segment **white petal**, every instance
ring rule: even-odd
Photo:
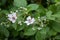
[[[16,13],[15,12],[12,14],[15,19],[17,19]]]
[[[12,14],[8,14],[8,17],[12,17]]]
[[[12,18],[7,18],[11,21],[12,21]]]
[[[30,25],[30,23],[27,23],[27,25]]]
[[[16,20],[11,19],[13,18],[7,18],[13,23],[15,23]]]
[[[31,16],[29,16],[28,15],[27,20],[30,20],[31,18]]]
[[[17,12],[12,12],[12,14],[8,14],[9,19],[8,17],[8,19],[13,23],[15,23],[17,18],[16,13]],[[13,19],[13,17],[14,17],[14,18]]]
[[[31,24],[27,21],[23,22],[26,23],[28,25],[29,25]]]
[[[13,20],[12,23],[15,23],[16,21],[17,20]]]
[[[36,21],[34,20],[36,19],[32,18],[31,23],[32,24]]]
[[[12,15],[15,17],[16,17],[16,13],[14,11]]]
[[[23,22],[26,23],[28,23],[28,21]]]
[[[35,20],[33,17],[32,19],[33,23]]]

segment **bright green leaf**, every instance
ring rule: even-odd
[[[35,4],[31,4],[27,6],[28,10],[28,11],[37,10],[39,6],[40,5]]]
[[[31,36],[35,34],[36,32],[36,30],[31,29],[33,28],[29,28],[25,30],[24,35]]]
[[[51,29],[48,31],[48,35],[50,36],[54,35],[53,36],[57,34],[57,32],[55,30]]]
[[[52,27],[55,31],[60,32],[60,23],[56,22],[53,22],[51,26],[52,26]]]
[[[14,0],[14,5],[17,7],[26,7],[27,5],[27,4],[26,0]]]
[[[17,27],[17,31],[20,31],[24,29],[26,27],[23,25],[18,25]]]
[[[55,20],[55,17],[52,16],[52,11],[49,11],[46,13],[47,19],[51,20]]]
[[[49,30],[49,28],[47,27],[45,28],[44,28],[41,30],[37,32],[36,37],[35,35],[36,40],[44,40],[46,38],[47,34],[47,33]]]
[[[7,38],[9,35],[9,31],[4,27],[6,26],[1,26],[0,24],[0,32],[2,32]]]

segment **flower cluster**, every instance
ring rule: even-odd
[[[31,28],[34,30],[38,29],[36,30],[41,30],[42,28],[46,26],[46,24],[44,24],[48,21],[47,20],[46,16],[41,16],[43,17],[38,17],[39,27],[35,28],[36,27]]]
[[[8,19],[13,23],[15,23],[17,18],[16,12],[12,12],[12,14],[8,14]]]
[[[46,20],[47,22],[46,16],[38,17],[38,21],[34,19],[36,18],[29,16],[28,16],[25,21],[22,22],[24,23],[29,26],[29,25],[33,24],[33,25],[37,22],[39,22],[39,27],[37,27],[38,30],[40,30],[45,26]],[[13,23],[15,23],[18,17],[17,18],[17,14],[18,10],[15,11],[17,12],[11,12],[13,11],[9,12],[12,14],[8,14],[8,20],[9,20]],[[22,7],[20,7],[20,8],[22,12],[22,8],[24,10],[28,10],[26,8]],[[19,25],[23,25],[21,21],[21,19],[18,23]],[[36,29],[33,27],[31,28],[34,30]],[[36,21],[36,22],[35,23],[35,21]]]
[[[33,18],[30,17],[32,16],[28,16],[26,21],[23,23],[26,23],[28,25],[33,24],[35,21],[35,19]]]

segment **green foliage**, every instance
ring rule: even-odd
[[[60,0],[55,0],[55,2],[60,2]]]
[[[5,29],[5,26],[1,26],[0,24],[0,32],[4,34],[4,36],[8,37],[9,36],[9,32],[6,27]]]
[[[51,20],[55,20],[55,19],[52,15],[52,11],[49,11],[46,13],[47,19]]]
[[[49,30],[49,28],[47,27],[45,28],[44,28],[41,30],[37,32],[36,37],[35,35],[36,40],[45,40],[46,36],[47,38],[47,33]]]
[[[58,35],[54,38],[58,40],[60,39],[60,35]]]
[[[27,28],[29,29],[25,29],[24,35],[30,36],[35,34],[36,32],[36,30],[31,29],[33,28]]]
[[[46,8],[45,8],[40,4],[33,3],[29,4],[28,5],[27,0],[8,0],[10,1],[5,0],[1,0],[0,3],[0,40],[57,40],[55,39],[60,40],[60,7],[59,0],[55,0],[53,1],[57,3],[50,5],[46,4],[49,6]],[[6,9],[3,8],[6,7]],[[48,0],[50,1],[52,0]]]
[[[40,5],[35,4],[31,4],[26,7],[30,10],[28,11],[37,10],[39,6]]]
[[[27,5],[27,4],[26,0],[14,0],[14,5],[17,7],[26,7]]]
[[[55,31],[60,32],[60,23],[55,22],[51,24],[53,25],[52,26]]]
[[[5,4],[6,2],[6,0],[1,0],[0,2],[0,6]]]

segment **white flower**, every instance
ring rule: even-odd
[[[8,19],[13,23],[15,23],[17,18],[16,13],[14,11],[12,14],[8,14]]]
[[[32,16],[28,16],[26,21],[23,23],[26,23],[28,25],[33,24],[35,21],[35,19],[33,18],[30,17]]]

